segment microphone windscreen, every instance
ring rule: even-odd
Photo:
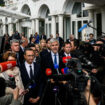
[[[54,69],[58,69],[60,67],[56,64],[54,64]]]
[[[63,57],[62,59],[63,63],[67,63],[67,57]]]
[[[64,68],[62,68],[61,71],[62,74],[64,74]]]
[[[70,68],[66,67],[64,69],[64,74],[68,74],[69,73],[69,69]]]
[[[0,63],[0,72],[3,72],[9,69],[11,69],[11,68],[16,66],[16,61],[8,61],[6,62]]]
[[[85,24],[77,31],[80,32],[84,29],[87,28],[87,24]]]
[[[48,76],[52,75],[52,70],[49,68],[47,68],[46,71],[46,75]]]

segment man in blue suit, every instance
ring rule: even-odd
[[[34,57],[34,51],[32,49],[28,48],[25,50],[24,56],[25,60],[26,61],[22,64],[21,64],[20,68],[21,72],[22,80],[25,88],[26,87],[28,86],[26,85],[30,83],[30,81],[34,81],[33,89],[32,87],[27,94],[25,96],[24,105],[38,105],[42,92],[43,88],[43,81],[40,69],[40,65],[34,62],[33,63]]]

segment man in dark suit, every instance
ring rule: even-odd
[[[20,44],[19,40],[15,39],[12,39],[10,42],[11,47],[11,51],[15,53],[17,58],[17,64],[18,66],[22,63],[20,62],[21,60],[20,53],[19,52],[20,48]]]
[[[51,48],[50,54],[49,52],[46,56],[43,57],[44,61],[43,59],[44,62],[43,63],[45,68],[43,69],[46,70],[46,68],[51,68],[53,74],[57,74],[61,73],[61,68],[65,67],[64,66],[63,61],[62,63],[62,58],[60,56],[58,50],[59,52],[59,43],[57,39],[52,38],[50,41],[51,45],[50,49]],[[59,67],[58,68],[58,72],[55,68],[54,65],[58,65]]]
[[[64,41],[59,35],[59,33],[56,34],[56,38],[59,42],[59,44],[60,50],[63,45]]]
[[[47,55],[42,58],[44,59],[42,63],[43,63],[42,66],[43,64],[43,69],[41,69],[45,71],[43,72],[45,72],[47,68],[50,68],[52,72],[52,75],[57,74],[55,75],[60,75],[61,73],[61,69],[64,68],[64,65],[62,61],[62,57],[60,56],[58,50],[59,52],[59,43],[57,39],[53,38],[50,40],[51,45],[50,49],[51,47],[51,52]],[[62,82],[61,81],[59,82],[58,80],[57,85],[54,79],[52,78],[50,78],[50,81],[48,86],[46,90],[48,90],[46,92],[45,99],[45,101],[47,97],[48,100],[46,104],[47,105],[54,105],[55,101],[56,103],[55,97],[55,93],[53,91],[54,87],[57,86],[59,87],[60,91],[59,92],[59,96],[57,96],[61,99],[59,100],[62,101],[61,94],[65,91],[61,91],[64,90],[65,87],[62,86]],[[58,68],[55,67],[55,65],[58,65]],[[43,104],[45,104],[44,102]],[[58,105],[58,102],[57,103]]]
[[[44,39],[45,41],[46,39],[46,35],[44,33],[40,36],[40,40]]]
[[[20,58],[20,63],[23,63],[24,59],[24,51],[28,44],[28,42],[27,38],[22,38],[20,46],[19,54],[21,59]]]
[[[21,65],[20,67],[22,79],[24,87],[28,87],[27,86],[28,83],[29,85],[30,81],[34,81],[34,85],[33,88],[31,88],[29,92],[25,95],[24,105],[38,105],[42,92],[43,88],[43,81],[40,69],[40,65],[37,63],[33,62],[34,58],[34,51],[32,49],[28,48],[25,50],[24,56],[25,60],[26,61],[22,64]]]
[[[71,34],[69,37],[69,39],[67,39],[67,42],[70,42],[74,40],[74,38],[75,40],[74,35]]]
[[[64,57],[71,56],[72,56],[70,52],[71,48],[71,43],[69,42],[65,42],[63,48],[63,50],[60,54],[60,56]]]

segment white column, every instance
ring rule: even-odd
[[[102,15],[102,32],[104,32],[105,34],[105,8],[101,10],[102,12],[101,11]]]
[[[33,19],[32,22],[32,34],[35,34],[35,19]]]
[[[60,37],[64,38],[63,37],[63,15],[59,15],[59,33]]]
[[[67,32],[66,31],[66,27],[67,29],[66,24],[66,18],[64,18],[64,41],[66,41]],[[68,39],[68,38],[67,37],[67,39]]]
[[[89,21],[93,21],[89,24],[94,27],[94,20],[93,22],[94,18],[94,14],[93,10],[88,10],[89,16]],[[91,29],[92,32],[91,33],[95,32],[93,31],[95,30]]]
[[[77,40],[78,38],[78,27],[77,22],[79,21],[75,21],[75,34],[74,35]]]
[[[35,19],[36,25],[36,31],[39,35],[39,19]]]
[[[71,22],[70,27],[71,33],[69,34],[73,34],[72,29],[73,28],[72,25],[72,19]]]
[[[7,33],[6,26],[6,24],[3,24],[3,35]]]
[[[11,23],[9,23],[8,28],[8,34],[11,36],[13,33],[13,24]]]
[[[49,24],[48,22],[46,29],[47,27],[47,36],[48,34],[47,38],[51,37],[50,36],[49,29]]]
[[[20,34],[21,32],[21,23],[17,22],[16,25],[16,32],[17,30]]]
[[[54,16],[52,16],[52,27],[51,32],[54,38],[56,37],[56,17]]]

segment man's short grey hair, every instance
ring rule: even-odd
[[[59,41],[55,38],[51,38],[50,41],[50,43],[57,42],[58,42],[59,45]]]
[[[10,39],[10,45],[12,45],[14,43],[19,43],[20,45],[20,41],[16,39],[12,39],[11,41]]]

